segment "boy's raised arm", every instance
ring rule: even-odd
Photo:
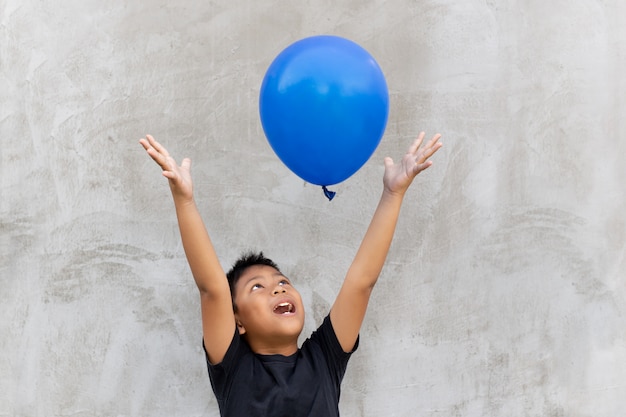
[[[354,348],[367,307],[371,292],[383,267],[394,234],[404,195],[417,174],[432,165],[432,161],[427,160],[443,145],[439,142],[440,134],[435,135],[425,146],[421,146],[426,133],[422,132],[410,147],[400,162],[395,164],[390,157],[385,158],[385,172],[383,180],[384,188],[378,205],[363,240],[349,269],[330,313],[330,319],[338,339],[344,351],[349,352]]]
[[[226,276],[220,263],[208,233],[193,198],[193,186],[190,172],[191,160],[185,157],[179,167],[164,147],[149,135],[139,141],[148,154],[161,168],[164,176],[168,179],[176,211],[182,241],[186,256],[195,281],[200,293],[204,343],[210,360],[213,364],[221,362],[231,341],[236,328],[230,291]]]

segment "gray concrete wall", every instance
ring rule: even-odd
[[[198,201],[224,264],[230,264],[244,248],[262,249],[293,277],[308,306],[306,334],[326,315],[381,192],[382,157],[400,155],[418,130],[443,133],[445,146],[408,194],[396,237],[362,329],[362,342],[344,380],[341,407],[344,416],[541,416],[618,417],[626,410],[626,200],[624,190],[626,175],[626,4],[623,0],[385,1],[152,1],[136,2],[81,0],[64,1],[0,0],[0,416],[218,416],[201,352],[199,300],[181,248],[167,183],[136,141],[147,132],[169,145],[174,156],[192,156]],[[386,74],[391,96],[389,127],[375,155],[356,175],[334,188],[338,196],[329,204],[318,187],[305,184],[283,166],[264,139],[256,104],[263,73],[273,58],[292,41],[315,34],[336,34],[357,41],[374,55]]]

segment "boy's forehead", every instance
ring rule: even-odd
[[[267,265],[252,265],[245,269],[241,275],[237,283],[237,286],[244,285],[252,280],[256,279],[260,279],[268,277],[279,276],[283,276],[283,274],[275,268]]]

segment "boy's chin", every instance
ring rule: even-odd
[[[277,337],[292,338],[297,339],[303,331],[303,323],[297,322],[293,322],[288,325],[282,326],[282,329],[277,329],[276,334]]]
[[[286,336],[300,337],[299,336],[303,330],[303,323],[299,322],[295,323],[290,323],[290,325],[284,327],[282,333]]]

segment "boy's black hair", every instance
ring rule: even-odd
[[[250,251],[242,254],[235,262],[226,274],[230,289],[234,311],[237,311],[236,306],[234,301],[235,297],[235,290],[236,284],[241,276],[247,268],[257,265],[261,265],[270,266],[280,272],[280,270],[275,262],[270,259],[265,257],[262,252],[254,252]]]

